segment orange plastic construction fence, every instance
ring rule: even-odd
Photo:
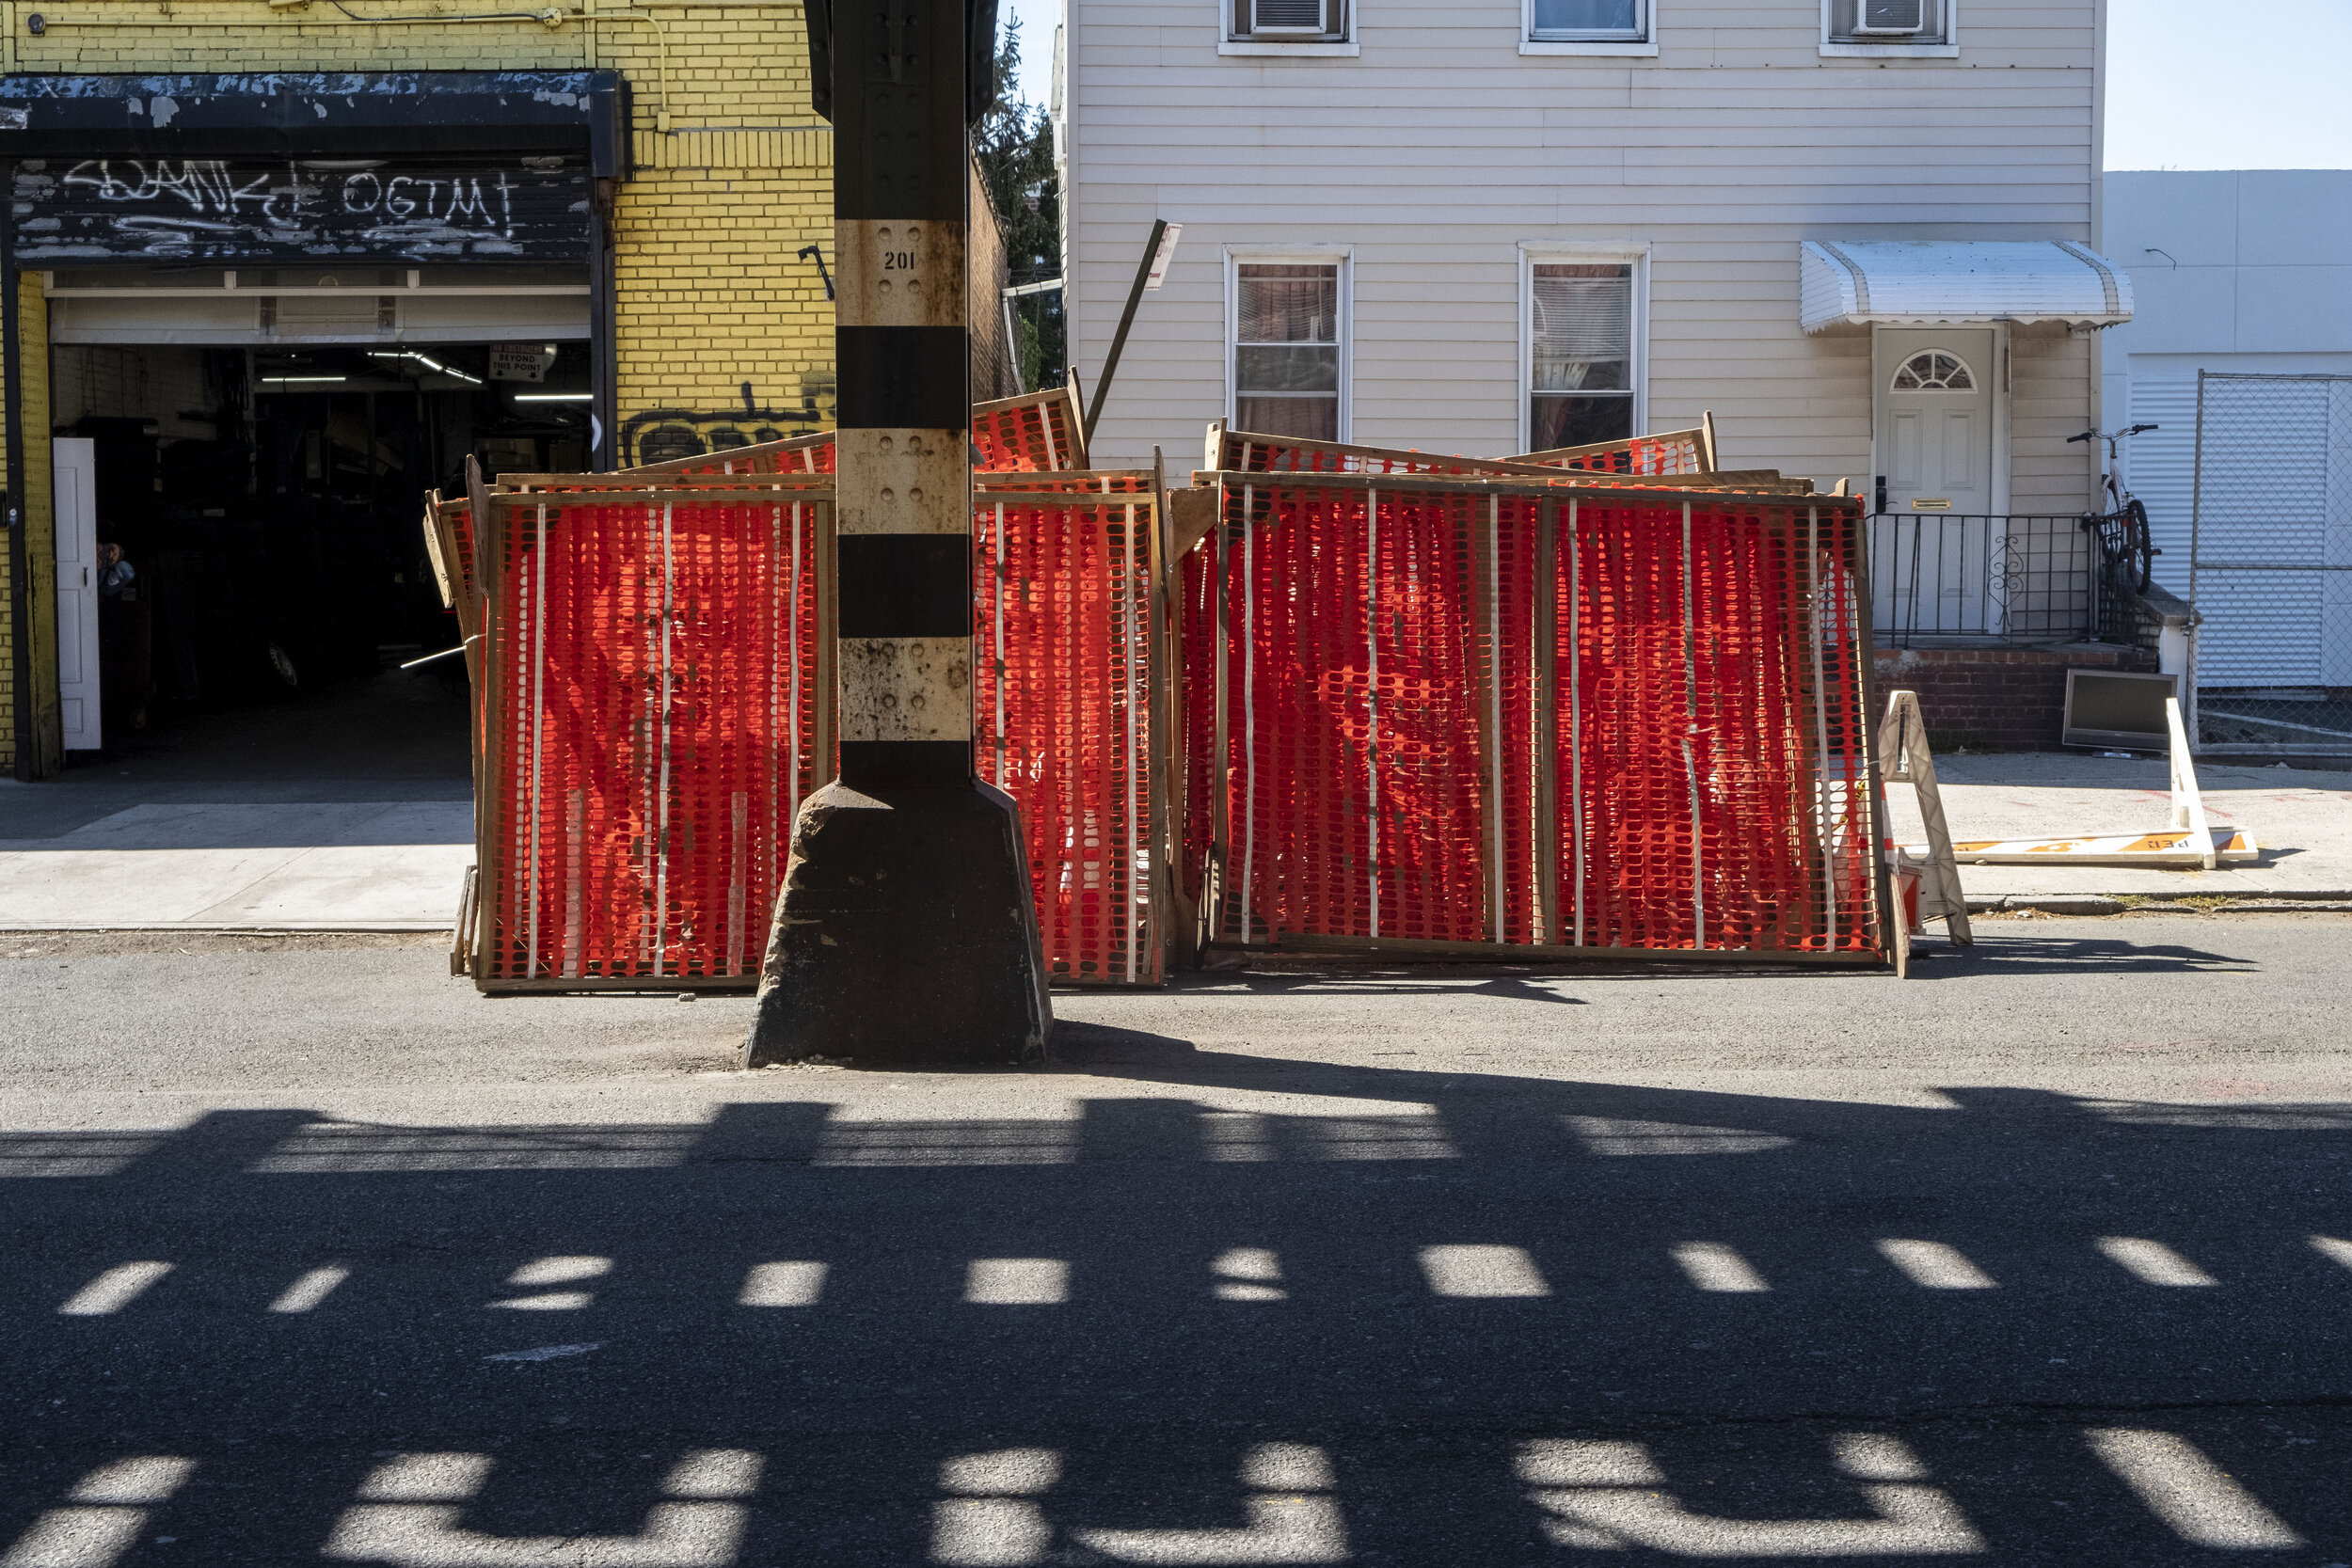
[[[691,495],[674,498],[499,496],[481,539],[487,616],[478,834],[476,981],[486,989],[746,984],[758,969],[798,801],[818,783],[818,556],[821,506],[804,501],[715,504]]]
[[[1706,426],[1499,459],[1478,458],[1231,430],[1219,422],[1210,425],[1202,471],[1310,472],[1387,474],[1423,473],[1456,476],[1542,476],[1545,470],[1627,476],[1692,475],[1713,470],[1711,429]]]
[[[714,499],[695,490],[497,494],[484,542],[488,656],[482,697],[474,977],[485,990],[748,987],[756,976],[799,801],[833,774],[831,666],[819,587],[832,536],[829,495]],[[1057,979],[1155,984],[1163,975],[1153,889],[1152,690],[1157,506],[1118,474],[1098,477],[1094,495],[1057,493],[1074,475],[1034,475],[1042,490],[991,488],[975,510],[977,768],[1020,802],[1047,959]]]
[[[977,769],[1020,803],[1045,957],[1054,979],[1148,985],[1162,979],[1163,950],[1152,892],[1159,853],[1153,774],[1157,618],[1157,506],[1147,493],[1080,499],[1051,493],[992,492],[978,498],[975,518]]]
[[[970,431],[977,471],[1027,472],[1086,468],[1084,440],[1072,396],[1066,388],[1056,388],[973,405]],[[618,470],[626,476],[740,475],[776,473],[833,473],[836,466],[834,433],[823,432],[749,446],[727,449]]]
[[[1870,956],[1880,953],[1862,686],[1867,651],[1853,589],[1860,506],[1848,499],[1551,489],[1436,479],[1224,475],[1217,531],[1181,564],[1186,809],[1181,876],[1200,895],[1210,940],[1245,944],[1448,943]]]

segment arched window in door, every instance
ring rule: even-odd
[[[1977,388],[1970,368],[1958,356],[1942,350],[1924,350],[1909,357],[1895,373],[1892,390],[1921,392],[1974,392]]]

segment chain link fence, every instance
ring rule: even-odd
[[[2352,753],[2352,375],[2199,372],[2189,579],[2190,599],[2200,616],[2195,666],[2195,723],[2200,748],[2234,752],[2314,755]]]

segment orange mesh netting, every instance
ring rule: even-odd
[[[977,467],[991,471],[1044,471],[1086,468],[1085,448],[1069,392],[1059,388],[1013,398],[977,404],[972,409],[971,440],[979,452]]]
[[[475,973],[482,983],[635,979],[723,981],[756,973],[798,800],[815,784],[818,506],[551,497],[498,499],[488,535],[490,606],[481,837],[483,928]]]
[[[982,497],[975,511],[977,770],[1018,800],[1027,845],[1044,953],[1053,977],[1068,981],[1156,983],[1161,977],[1161,948],[1153,934],[1152,804],[1153,530],[1157,512],[1147,496],[1076,501],[1053,495]]]
[[[822,502],[716,500],[680,492],[499,496],[490,664],[485,679],[480,981],[485,985],[749,984],[758,969],[797,802],[833,772],[818,630],[818,557],[830,532]],[[1156,984],[1163,973],[1152,906],[1152,539],[1158,513],[1147,494],[1076,499],[1033,490],[981,498],[975,515],[977,769],[1020,801],[1047,958],[1057,979]]]
[[[1555,492],[1502,485],[1425,487],[1226,477],[1220,531],[1183,562],[1181,618],[1188,807],[1181,837],[1187,887],[1206,890],[1213,938],[1254,943],[1288,936],[1765,951],[1875,952],[1862,720],[1862,650],[1850,574],[1859,507],[1842,498],[1793,502],[1712,493]]]

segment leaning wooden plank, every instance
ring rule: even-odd
[[[491,494],[490,505],[502,511],[545,505],[553,513],[568,505],[585,509],[624,504],[656,506],[666,504],[713,506],[749,505],[763,506],[827,502],[834,499],[834,488],[829,483],[790,489],[676,487],[639,488],[612,492],[580,492],[567,496],[562,493],[498,492]]]
[[[1496,460],[1231,430],[1219,423],[1210,426],[1210,467],[1230,471],[1297,473],[1441,474],[1541,474],[1544,467],[1520,460]]]
[[[1678,963],[1692,963],[1720,967],[1804,966],[1807,967],[1883,968],[1888,960],[1880,953],[1780,949],[1660,948],[1553,944],[1526,944],[1377,938],[1279,932],[1273,946],[1251,944],[1246,951],[1279,956],[1285,953],[1350,954],[1406,961]],[[1244,951],[1238,943],[1216,943],[1219,951]]]
[[[456,978],[472,976],[473,911],[477,888],[477,867],[469,864],[462,876],[459,904],[452,934],[452,942],[449,955],[450,974]]]
[[[1710,430],[1705,425],[1686,430],[1658,433],[1598,443],[1552,449],[1514,456],[1509,463],[1621,473],[1693,473],[1705,471],[1712,466]]]
[[[442,525],[439,513],[444,499],[437,488],[427,492],[421,526],[431,569],[444,610],[454,610],[455,604],[450,569],[446,560],[441,534]]]
[[[1147,497],[1153,495],[1156,482],[1152,469],[1101,469],[1048,471],[975,469],[971,477],[975,492],[996,498],[1015,491],[1065,497],[1090,494],[1104,496]]]
[[[1741,489],[1781,494],[1814,494],[1815,488],[1811,478],[1783,475],[1779,470],[1760,469],[1728,471],[1709,470],[1692,473],[1626,475],[1571,469],[1554,470],[1553,483],[1575,485],[1635,482],[1646,487],[1674,488]]]
[[[1069,466],[1083,468],[1090,467],[1090,454],[1086,436],[1087,426],[1083,390],[1076,367],[1073,366],[1067,370],[1066,388],[1074,448]]]
[[[615,470],[622,475],[648,475],[671,473],[763,473],[817,471],[830,468],[834,432],[825,431],[771,441],[726,449]]]
[[[496,495],[558,496],[562,495],[637,497],[654,493],[675,494],[754,489],[790,498],[832,488],[834,477],[831,472],[785,473],[738,472],[733,474],[710,473],[644,474],[621,473],[589,475],[501,473],[491,492]]]
[[[485,995],[596,993],[647,993],[666,996],[690,991],[704,994],[753,994],[760,978],[755,972],[742,975],[579,976],[502,977],[478,982],[477,989]]]
[[[1780,491],[1744,491],[1740,489],[1653,484],[1647,476],[1598,476],[1564,483],[1556,474],[1548,479],[1517,473],[1456,475],[1429,473],[1389,475],[1341,471],[1282,472],[1226,471],[1195,474],[1195,485],[1221,485],[1229,498],[1243,485],[1253,485],[1263,492],[1310,493],[1323,491],[1377,488],[1385,492],[1429,494],[1463,494],[1533,497],[1572,490],[1588,503],[1616,499],[1644,504],[1659,501],[1662,490],[1672,490],[1677,504],[1687,498],[1694,506],[1714,500],[1725,509],[1754,508],[1760,494],[1778,495]],[[1858,505],[1855,498],[1820,498],[1822,501],[1851,510]]]

